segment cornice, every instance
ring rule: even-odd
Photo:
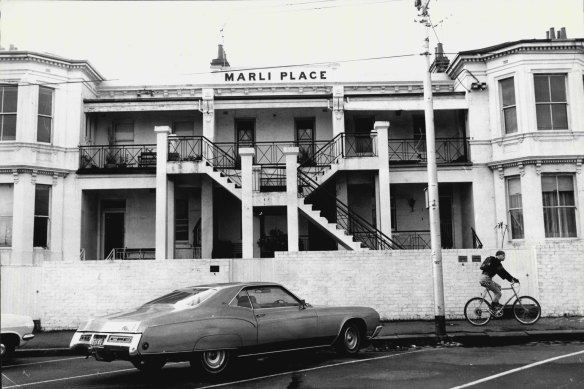
[[[14,167],[4,167],[0,168],[0,174],[28,174],[41,175],[62,177],[66,177],[70,173],[74,172],[73,170],[57,169],[41,169],[33,167],[18,166]]]
[[[0,62],[33,62],[71,70],[80,70],[85,72],[89,77],[88,82],[100,82],[104,80],[104,78],[88,61],[82,60],[72,60],[48,54],[23,51],[0,51]]]
[[[564,157],[528,157],[502,161],[496,161],[488,163],[487,166],[492,170],[498,170],[502,168],[519,167],[527,165],[532,165],[557,164],[574,164],[581,166],[584,161],[584,156],[566,156]]]

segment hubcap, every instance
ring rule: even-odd
[[[223,364],[225,360],[226,356],[225,351],[208,351],[203,353],[203,360],[204,362],[209,368],[214,370],[220,368]]]
[[[355,332],[353,328],[348,328],[345,333],[345,345],[346,343],[348,349],[353,350],[357,345],[358,340],[358,336]]]
[[[4,356],[3,355],[5,354],[6,350],[6,346],[4,344],[0,344],[0,355]]]

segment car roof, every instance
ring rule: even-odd
[[[271,282],[262,282],[255,281],[251,282],[241,282],[221,283],[217,283],[207,284],[192,286],[185,288],[180,288],[183,289],[209,288],[214,288],[225,289],[233,287],[257,286],[281,286],[280,284]]]

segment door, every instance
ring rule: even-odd
[[[124,212],[105,212],[104,215],[104,252],[104,258],[108,256],[113,248],[123,248],[125,245],[125,230],[124,226],[125,216]]]
[[[247,288],[258,324],[258,345],[270,349],[287,349],[298,348],[313,345],[317,336],[317,317],[313,308],[301,308],[301,303],[297,298],[281,287],[269,285]]]
[[[255,147],[255,119],[235,119],[236,135],[236,148],[235,152],[236,160],[240,165],[241,160],[239,154],[239,148],[244,147]],[[256,157],[254,154],[254,164]]]
[[[373,130],[374,122],[374,117],[370,116],[354,118],[355,129],[354,140],[347,139],[348,144],[346,149],[348,153],[348,156],[357,156],[370,155],[373,151],[371,135],[371,131]]]
[[[440,221],[441,243],[442,248],[449,249],[454,247],[453,241],[452,218],[452,198],[449,196],[440,196],[439,200],[440,210]]]
[[[314,125],[315,121],[314,118],[295,118],[295,131],[296,143],[299,148],[298,162],[304,166],[314,166],[314,161],[315,145],[314,141],[315,137]]]

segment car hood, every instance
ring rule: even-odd
[[[18,327],[24,327],[28,328],[32,331],[34,324],[32,318],[28,316],[22,315],[2,313],[0,315],[0,326],[3,330],[12,329]]]
[[[138,332],[144,324],[156,319],[167,315],[177,310],[173,305],[155,304],[153,305],[146,305],[130,310],[116,313],[92,319],[80,326],[78,330],[83,331],[108,332]]]

